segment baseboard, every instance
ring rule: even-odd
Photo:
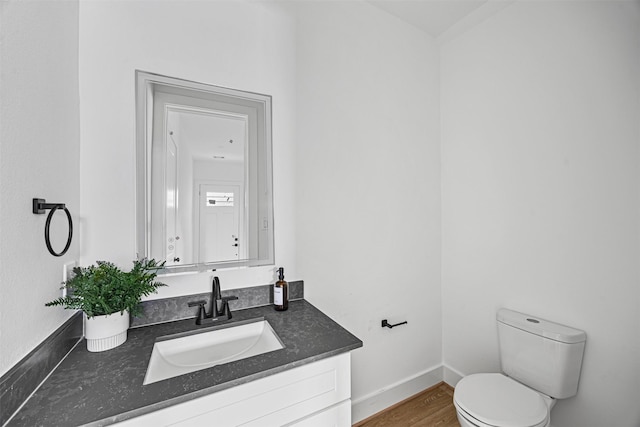
[[[356,399],[352,400],[352,425],[414,395],[443,381],[443,365],[430,368],[413,376],[404,379],[372,393]]]
[[[443,381],[447,384],[454,388],[457,384],[465,375],[445,364],[442,368],[443,368]]]

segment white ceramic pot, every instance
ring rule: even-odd
[[[87,343],[87,350],[91,352],[98,352],[108,350],[116,347],[124,343],[127,339],[127,331],[130,325],[130,318],[128,310],[122,313],[118,312],[109,315],[101,316],[96,316],[89,318],[84,313],[85,329],[85,336]]]

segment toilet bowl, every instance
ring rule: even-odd
[[[484,373],[470,375],[462,379],[457,385],[454,392],[454,404],[461,427],[548,427],[550,422],[550,411],[554,404],[555,400],[533,390],[502,374],[496,373]]]

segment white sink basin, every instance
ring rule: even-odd
[[[279,338],[273,330],[268,322],[262,319],[257,319],[234,326],[184,335],[174,338],[167,338],[159,339],[154,345],[143,384],[148,384],[203,369],[284,348]]]

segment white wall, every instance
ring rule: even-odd
[[[298,270],[305,283],[305,297],[365,342],[363,347],[352,354],[354,422],[419,390],[402,388],[413,378],[436,371],[441,361],[440,256],[440,177],[438,75],[438,49],[431,37],[365,3],[346,1],[342,2],[304,2],[300,8],[297,32],[297,67],[298,143],[297,206]],[[407,325],[390,330],[381,328],[381,320],[386,318],[391,322],[409,321]],[[394,386],[404,390],[394,393]]]
[[[551,417],[555,427],[637,426],[640,422],[640,309],[640,198],[640,12],[637,2],[584,2],[518,2],[441,48],[441,76],[443,229],[442,264],[444,364],[463,374],[499,369],[495,320],[496,308],[506,307],[580,328],[588,335],[578,396],[558,403]]]
[[[73,312],[44,307],[44,303],[59,297],[63,263],[78,257],[78,229],[67,254],[59,258],[49,255],[44,240],[45,215],[34,215],[31,211],[32,198],[43,198],[52,203],[65,202],[77,226],[79,207],[79,183],[78,20],[78,2],[74,1],[60,3],[42,2],[2,1],[0,7],[0,286],[0,377],[67,319]],[[52,245],[57,252],[63,248],[67,238],[66,215],[57,212],[52,224]]]
[[[80,93],[82,108],[81,126],[82,146],[81,161],[82,265],[90,264],[99,259],[109,259],[127,268],[135,257],[135,170],[134,73],[136,69],[227,87],[273,95],[273,135],[276,266],[218,271],[223,289],[268,284],[276,280],[275,269],[279,266],[285,267],[289,279],[297,279],[293,222],[294,203],[295,65],[295,30],[293,20],[277,4],[231,1],[185,2],[111,1],[107,2],[81,2],[80,8]],[[210,273],[169,277],[162,280],[171,285],[153,297],[166,297],[210,290]]]
[[[244,165],[242,162],[226,161],[215,160],[198,160],[192,161],[194,171],[193,176],[193,180],[233,181],[240,182],[244,181]]]

